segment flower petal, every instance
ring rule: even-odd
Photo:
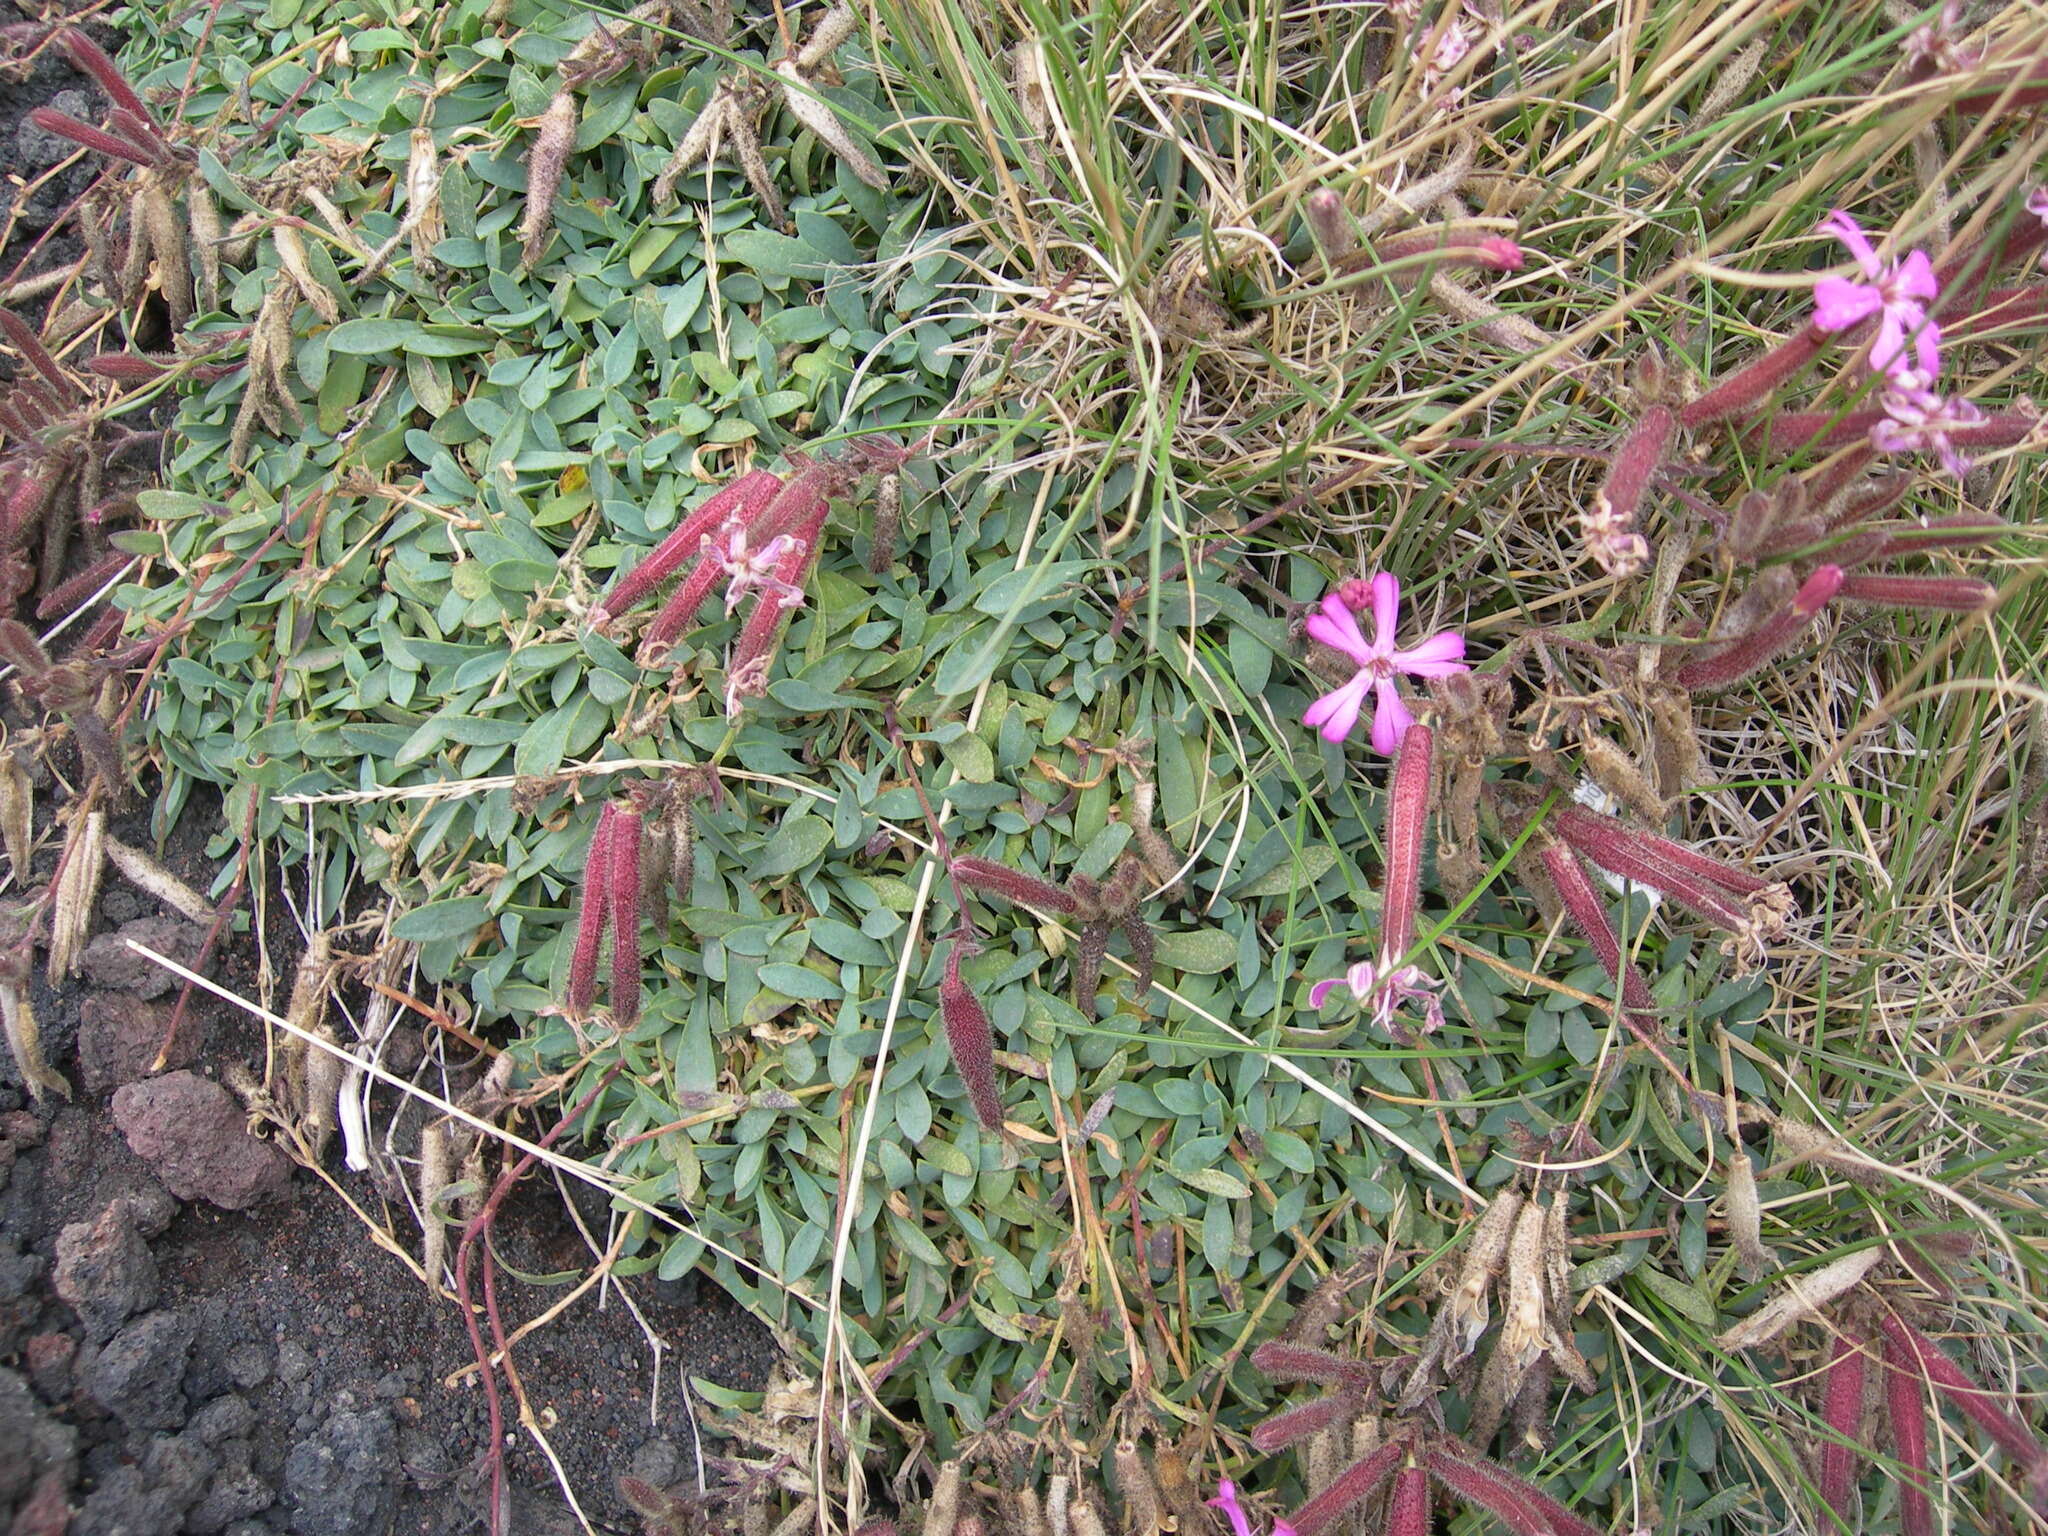
[[[1379,655],[1389,654],[1394,648],[1399,607],[1400,585],[1399,578],[1389,572],[1381,571],[1372,578],[1372,597],[1376,628],[1375,645]]]
[[[1394,653],[1390,659],[1397,669],[1411,675],[1425,677],[1441,677],[1470,670],[1462,661],[1465,651],[1465,640],[1461,633],[1445,631],[1428,637],[1414,646]]]
[[[1400,696],[1392,679],[1379,679],[1377,701],[1371,734],[1372,746],[1384,756],[1393,756],[1403,736],[1414,723],[1414,716]]]
[[[1208,1507],[1220,1509],[1229,1521],[1233,1531],[1233,1536],[1251,1536],[1249,1520],[1239,1501],[1235,1487],[1229,1479],[1219,1481],[1218,1496],[1207,1502]]]
[[[1883,308],[1883,297],[1875,288],[1838,277],[1826,277],[1816,282],[1813,294],[1815,308],[1814,323],[1824,331],[1840,331],[1860,323]]]
[[[1889,374],[1905,360],[1905,337],[1895,307],[1883,308],[1877,333],[1870,350],[1869,361],[1871,369]]]
[[[1343,743],[1355,726],[1362,711],[1365,693],[1372,683],[1371,674],[1361,671],[1343,686],[1315,700],[1304,713],[1303,724],[1312,728],[1320,728],[1323,738],[1334,743]]]
[[[1882,271],[1882,264],[1869,240],[1855,219],[1842,210],[1834,210],[1820,223],[1820,229],[1832,234],[1847,247],[1868,278],[1876,279]]]
[[[1899,267],[1894,282],[1894,289],[1898,294],[1925,302],[1934,300],[1939,294],[1939,284],[1930,260],[1924,252],[1916,250],[1908,254]]]
[[[1341,978],[1327,978],[1313,984],[1308,995],[1308,1006],[1310,1010],[1320,1010],[1331,992],[1341,984]]]
[[[1351,966],[1345,974],[1345,983],[1356,999],[1363,1001],[1372,993],[1378,982],[1378,969],[1372,961],[1360,961]]]
[[[1367,644],[1353,614],[1334,590],[1322,600],[1319,611],[1310,615],[1305,627],[1311,637],[1338,650],[1363,666],[1376,658],[1376,654]]]
[[[1939,341],[1939,328],[1937,323],[1923,314],[1913,335],[1914,345],[1920,372],[1931,378],[1938,373],[1940,364]]]

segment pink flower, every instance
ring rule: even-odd
[[[1880,398],[1886,416],[1870,428],[1871,445],[1884,453],[1935,451],[1947,472],[1960,477],[1969,471],[1972,462],[1954,446],[1948,434],[1958,429],[1982,425],[1986,418],[1981,410],[1966,400],[1944,398],[1930,388],[1931,378],[1901,369]]]
[[[1419,677],[1444,677],[1469,670],[1462,660],[1466,644],[1461,633],[1442,631],[1407,649],[1395,648],[1400,583],[1392,573],[1380,572],[1370,580],[1370,600],[1375,618],[1375,639],[1369,644],[1343,598],[1344,586],[1324,597],[1319,610],[1307,620],[1307,634],[1357,662],[1360,670],[1343,686],[1317,699],[1304,714],[1303,721],[1333,743],[1344,741],[1359,720],[1368,691],[1378,690],[1370,741],[1376,751],[1391,756],[1415,718],[1400,696],[1394,680],[1397,672]]]
[[[1217,1497],[1207,1502],[1207,1506],[1221,1510],[1231,1526],[1233,1536],[1253,1536],[1251,1523],[1239,1500],[1235,1486],[1229,1479],[1219,1481]],[[1284,1521],[1276,1521],[1270,1536],[1295,1536],[1294,1528]]]
[[[1879,318],[1879,328],[1870,353],[1871,368],[1892,376],[1904,365],[1909,338],[1919,372],[1931,380],[1939,370],[1939,329],[1927,314],[1925,305],[1938,296],[1938,285],[1930,261],[1922,251],[1911,252],[1902,263],[1881,260],[1856,220],[1836,210],[1820,225],[1847,246],[1865,275],[1863,283],[1839,277],[1821,278],[1814,287],[1815,325],[1827,332],[1847,330],[1874,316]]]
[[[702,548],[729,576],[724,608],[729,616],[751,588],[761,588],[764,602],[773,601],[785,608],[802,606],[803,589],[776,576],[776,568],[787,554],[797,548],[797,539],[785,533],[769,538],[760,549],[749,551],[747,527],[737,519],[728,521],[716,536],[706,534]]]
[[[1357,962],[1340,977],[1327,978],[1314,984],[1309,991],[1309,1009],[1318,1011],[1339,985],[1348,989],[1356,1001],[1368,1009],[1372,1024],[1391,1035],[1395,1016],[1405,1005],[1419,1009],[1426,1032],[1438,1031],[1444,1024],[1442,1006],[1433,982],[1415,965],[1382,967],[1371,962]]]

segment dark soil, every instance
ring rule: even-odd
[[[173,1005],[106,982],[160,983],[101,948],[95,983],[34,989],[49,1063],[74,1083],[75,1100],[30,1104],[11,1058],[0,1059],[0,1530],[15,1536],[290,1532],[305,1536],[471,1532],[483,1526],[477,1470],[488,1418],[474,1376],[445,1381],[474,1358],[457,1306],[430,1294],[329,1188],[244,1131],[243,1109],[221,1082],[234,1068],[261,1069],[260,1029],[228,1006],[196,1002],[166,1074],[145,1074]],[[724,1296],[691,1280],[624,1282],[665,1347],[658,1414],[652,1406],[653,1354],[625,1305],[594,1290],[514,1350],[521,1380],[586,1516],[600,1529],[636,1529],[612,1484],[628,1468],[654,1482],[695,1481],[695,1444],[681,1390],[688,1375],[759,1388],[772,1358],[766,1334]],[[536,1180],[517,1191],[500,1222],[500,1304],[508,1330],[556,1303],[567,1287],[513,1279],[585,1269],[591,1260],[552,1183]],[[520,1536],[579,1529],[535,1441],[518,1431],[507,1399],[507,1469]],[[110,875],[98,911],[106,930],[148,922],[153,940],[195,945],[198,934]],[[205,813],[191,811],[164,859],[203,889]],[[253,946],[247,941],[208,967],[225,985],[253,995]],[[380,1223],[388,1209],[368,1177],[342,1174],[336,1153],[327,1170]],[[146,837],[138,810],[113,830],[127,841]],[[44,877],[58,840],[46,833],[35,874]],[[400,1210],[398,1234],[416,1250],[417,1236]]]
[[[29,62],[0,63],[0,144],[8,174],[0,180],[0,209],[4,209],[4,249],[0,249],[0,285],[10,285],[75,262],[84,246],[66,217],[101,169],[95,156],[83,156],[59,170],[78,146],[29,122],[27,115],[37,107],[50,107],[91,123],[99,108],[93,87],[57,49],[44,48]],[[18,7],[0,0],[0,58],[17,59],[34,46],[40,29],[22,21]],[[41,316],[45,294],[14,306],[32,320]]]

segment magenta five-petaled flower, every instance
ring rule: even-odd
[[[1319,729],[1326,740],[1339,743],[1349,735],[1361,715],[1367,691],[1378,690],[1370,739],[1375,750],[1390,757],[1415,719],[1394,683],[1397,672],[1419,677],[1443,677],[1466,671],[1463,635],[1442,631],[1405,650],[1395,647],[1399,608],[1399,580],[1383,571],[1372,578],[1365,596],[1376,619],[1374,639],[1368,644],[1345,597],[1357,598],[1356,583],[1348,582],[1323,598],[1319,611],[1309,617],[1306,628],[1311,637],[1341,652],[1360,667],[1349,683],[1317,699],[1303,715],[1304,725]]]
[[[1971,468],[1971,461],[1954,446],[1949,433],[1984,424],[1984,412],[1967,400],[1945,398],[1933,390],[1931,377],[1924,377],[1911,370],[1899,370],[1882,393],[1881,403],[1886,416],[1870,427],[1870,444],[1883,453],[1901,453],[1915,451],[1934,451],[1947,471],[1960,478]]]
[[[1395,1016],[1405,1006],[1414,1006],[1422,1015],[1425,1030],[1433,1033],[1443,1028],[1444,1016],[1436,984],[1416,966],[1379,965],[1363,960],[1351,966],[1341,977],[1326,978],[1312,985],[1308,1000],[1311,1011],[1320,1010],[1331,993],[1340,985],[1348,989],[1356,1001],[1365,1006],[1374,1025],[1391,1034]]]
[[[1938,296],[1939,288],[1931,262],[1923,252],[1913,251],[1901,262],[1881,260],[1859,224],[1845,212],[1834,211],[1820,225],[1847,246],[1863,273],[1864,282],[1834,276],[1820,279],[1814,287],[1815,323],[1823,332],[1845,331],[1875,316],[1880,321],[1869,358],[1871,368],[1890,377],[1910,367],[1931,380],[1939,370],[1939,330],[1925,307]]]
[[[1251,1523],[1239,1500],[1235,1486],[1228,1478],[1219,1481],[1217,1497],[1207,1502],[1208,1507],[1220,1509],[1232,1528],[1233,1536],[1253,1536]],[[1294,1528],[1282,1519],[1272,1526],[1271,1536],[1295,1536]]]

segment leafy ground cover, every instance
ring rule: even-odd
[[[131,17],[137,102],[74,137],[109,165],[89,346],[52,334],[44,418],[170,410],[166,480],[112,538],[128,634],[99,666],[141,680],[121,723],[162,774],[161,827],[202,781],[228,788],[221,895],[282,878],[313,953],[378,954],[458,1030],[504,1041],[506,1071],[475,1092],[453,1054],[414,1084],[549,1141],[613,1194],[615,1271],[707,1269],[787,1341],[790,1386],[731,1408],[756,1445],[722,1496],[751,1512],[940,1531],[977,1497],[1012,1522],[1202,1522],[1219,1474],[1308,1533],[1354,1518],[1425,1530],[1434,1489],[1517,1530],[1596,1528],[1988,1528],[2048,1493],[2026,1403],[2040,1385],[2043,616],[2038,478],[2043,33],[2028,8],[1483,6],[967,8],[938,1],[736,19],[712,6],[273,4]],[[450,1121],[396,1159],[457,1295],[488,1279],[491,1190],[532,1166]],[[16,644],[51,706],[89,720],[90,684]],[[281,1117],[318,1120],[334,1085],[309,1067],[274,1087]],[[650,1529],[734,1517],[642,1486]]]

